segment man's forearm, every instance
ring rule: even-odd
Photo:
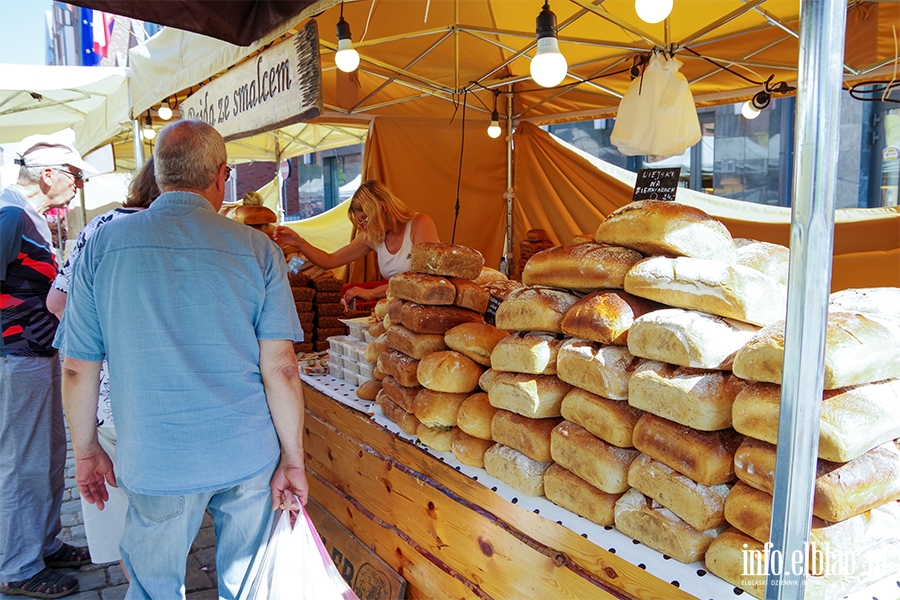
[[[262,340],[260,344],[260,365],[267,401],[282,450],[281,466],[304,467],[303,441],[305,407],[297,365],[291,342],[283,340]]]
[[[99,447],[96,430],[97,420],[96,414],[98,406],[100,362],[83,361],[66,357],[62,368],[62,389],[63,403],[69,427],[73,450],[77,458],[94,454]]]

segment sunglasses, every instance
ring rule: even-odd
[[[84,182],[84,177],[82,173],[74,173],[65,169],[56,169],[56,171],[60,172],[72,177],[75,182]]]

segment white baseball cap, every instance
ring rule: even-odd
[[[19,157],[15,163],[29,167],[50,167],[67,165],[75,167],[88,174],[96,174],[100,172],[84,161],[79,153],[72,147],[49,136],[35,135],[27,138],[20,144],[17,150]]]

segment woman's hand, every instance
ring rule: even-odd
[[[372,290],[370,289],[359,287],[352,287],[344,294],[343,299],[344,305],[350,306],[351,301],[357,298],[363,301],[366,301],[374,299],[372,295]]]
[[[272,237],[276,244],[280,246],[289,246],[301,249],[301,244],[306,243],[296,232],[289,228],[284,226],[277,226]]]

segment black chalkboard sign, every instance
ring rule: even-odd
[[[632,201],[652,199],[668,201],[675,201],[681,167],[674,168],[655,168],[639,169],[637,176]]]
[[[495,321],[496,312],[500,305],[503,301],[503,299],[493,295],[491,295],[489,299],[489,303],[487,311],[484,314],[485,322],[489,324],[494,325]]]

